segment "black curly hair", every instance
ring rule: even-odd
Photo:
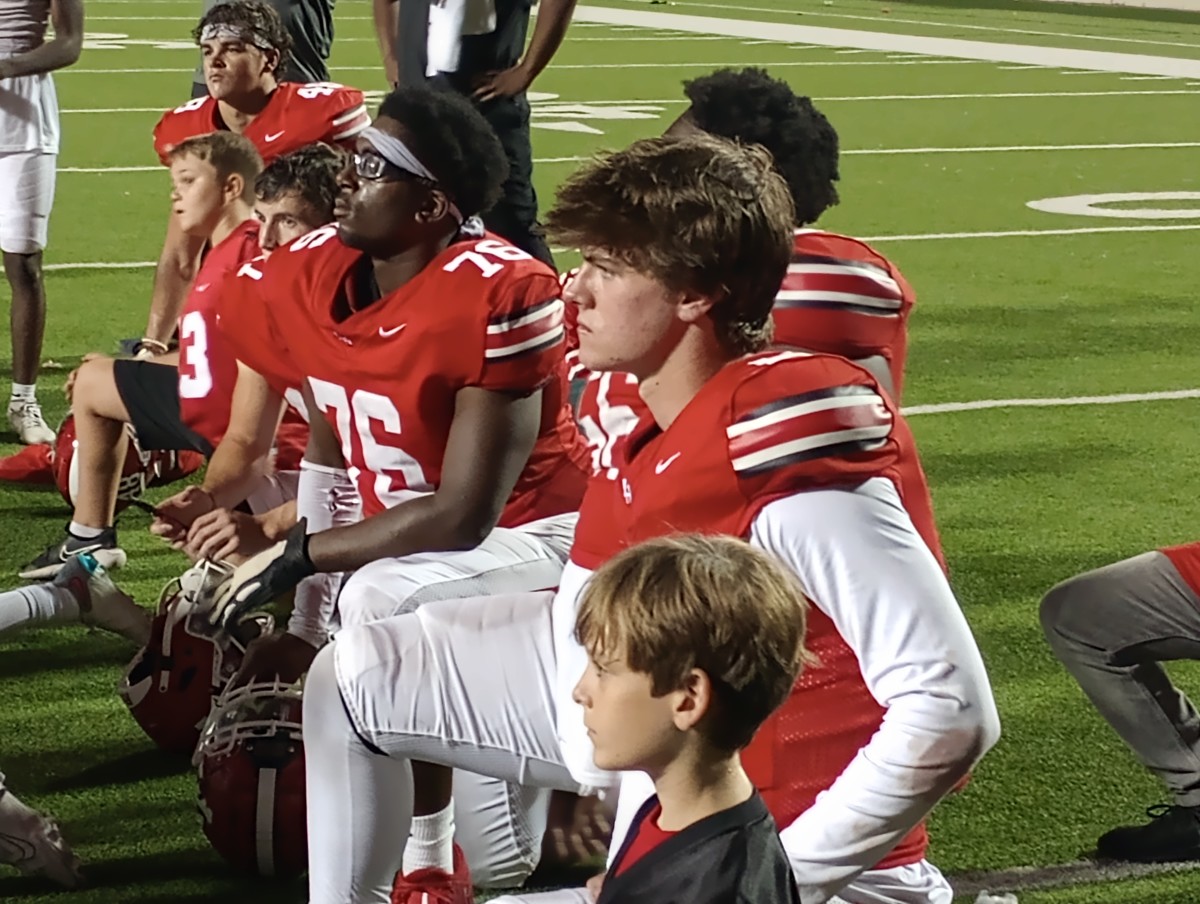
[[[345,152],[323,143],[313,143],[278,157],[261,172],[254,183],[255,195],[264,202],[273,202],[288,194],[295,194],[325,221],[332,220],[334,203],[338,192],[337,177],[346,160]]]
[[[464,216],[480,215],[489,210],[499,198],[509,170],[505,151],[491,126],[471,103],[457,93],[415,86],[399,88],[385,97],[379,109],[379,116],[393,119],[402,124],[408,133],[411,150],[434,175],[441,188],[450,196]]]
[[[292,41],[278,12],[268,4],[259,0],[228,0],[208,9],[192,32],[193,39],[199,44],[205,27],[209,25],[225,25],[240,30],[252,32],[264,38],[268,44],[278,52],[279,60],[273,71],[278,76],[285,72],[289,64]]]
[[[726,68],[684,83],[684,91],[691,103],[690,118],[697,127],[709,133],[748,144],[760,144],[770,151],[793,196],[798,225],[814,224],[826,210],[839,202],[835,184],[838,178],[838,133],[823,114],[815,108],[809,97],[797,95],[787,83],[773,78],[762,68],[730,69]]]

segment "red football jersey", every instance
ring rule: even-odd
[[[529,460],[502,514],[501,526],[512,526],[578,509],[588,472],[586,445],[575,426],[567,403],[561,302],[552,270],[492,234],[452,244],[409,282],[383,298],[355,310],[355,303],[371,277],[369,258],[338,240],[336,225],[314,231],[273,254],[265,264],[259,288],[280,343],[275,351],[301,366],[317,406],[338,436],[347,466],[360,491],[365,517],[432,491],[440,484],[442,464],[459,390],[469,387],[524,393],[544,389],[541,431]]]
[[[305,84],[284,82],[271,94],[264,110],[250,122],[243,134],[255,145],[266,165],[278,157],[312,143],[345,144],[371,123],[361,90],[327,82]],[[167,155],[174,146],[189,138],[228,128],[220,118],[217,101],[209,95],[192,100],[164,114],[154,129],[154,148],[164,166],[168,164]]]
[[[857,359],[882,355],[888,362],[897,399],[901,397],[907,348],[907,319],[916,295],[894,265],[864,242],[834,233],[803,229],[796,232],[792,259],[772,312],[776,346],[799,348]],[[566,315],[571,379],[588,378],[577,406],[578,420],[592,450],[594,472],[612,476],[612,452],[617,442],[631,431],[644,410],[633,376],[589,373],[578,361],[574,305],[568,305]]]
[[[242,223],[225,239],[213,247],[205,257],[186,300],[179,322],[179,346],[178,387],[181,419],[188,427],[205,437],[215,448],[228,427],[233,392],[237,378],[237,360],[234,350],[218,330],[217,313],[221,297],[243,263],[260,254],[258,243],[259,223],[251,219]]]
[[[858,484],[874,476],[892,480],[918,532],[940,561],[942,557],[928,489],[910,431],[891,401],[867,372],[839,357],[786,351],[763,353],[733,361],[708,382],[665,432],[647,414],[615,452],[615,480],[592,479],[581,511],[571,560],[593,570],[623,547],[676,532],[697,531],[747,537],[755,517],[770,502],[810,489]],[[840,774],[881,725],[884,710],[867,690],[856,656],[826,614],[810,606],[807,645],[821,663],[806,669],[788,701],[765,723],[743,755],[743,763],[780,827],[790,826]],[[923,857],[928,839],[923,825],[913,830],[879,866],[886,867],[916,862]]]

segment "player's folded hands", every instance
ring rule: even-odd
[[[241,512],[220,508],[199,516],[191,523],[182,550],[195,561],[206,558],[220,561],[229,560],[238,563],[270,547],[273,541],[266,533],[259,518]]]
[[[155,518],[150,527],[151,533],[161,537],[177,548],[182,548],[188,537],[189,530],[195,521],[202,516],[215,510],[214,499],[209,493],[198,486],[193,485],[157,504]]]

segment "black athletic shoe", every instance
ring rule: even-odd
[[[40,556],[23,566],[18,576],[26,580],[46,580],[55,577],[68,561],[82,553],[89,553],[107,570],[120,569],[126,562],[126,553],[118,547],[115,529],[110,527],[104,530],[98,537],[87,539],[78,538],[66,531],[62,540],[48,547]]]
[[[1146,809],[1151,821],[1144,825],[1118,827],[1104,834],[1097,842],[1097,855],[1103,859],[1150,863],[1200,860],[1200,807],[1159,804]]]

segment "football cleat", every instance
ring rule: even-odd
[[[53,578],[75,557],[82,554],[89,554],[108,571],[124,567],[127,560],[126,553],[118,547],[115,528],[105,528],[99,536],[87,539],[76,537],[67,530],[61,540],[51,545],[36,558],[22,567],[18,574],[24,580],[45,580]]]
[[[151,615],[114,584],[103,565],[91,553],[81,552],[71,557],[53,581],[54,585],[68,589],[78,602],[81,622],[89,627],[98,628],[125,636],[140,646],[148,642],[151,631]]]
[[[467,864],[461,849],[456,843],[453,848],[453,873],[447,873],[443,870],[430,868],[416,870],[409,874],[397,873],[393,886],[390,904],[474,904],[474,892]]]
[[[7,790],[0,787],[0,863],[14,866],[23,873],[30,875],[43,875],[63,886],[74,888],[81,883],[80,861],[62,837],[58,826],[53,820],[28,807]]]
[[[288,878],[301,874],[307,866],[307,838],[304,752],[301,727],[302,707],[301,685],[273,681],[228,688],[217,700],[202,731],[193,759],[198,771],[198,806],[202,815],[204,832],[215,850],[239,872],[262,876]]]
[[[54,443],[55,434],[46,423],[39,405],[36,401],[28,401],[10,400],[7,413],[10,426],[19,438],[22,444],[29,445]]]

